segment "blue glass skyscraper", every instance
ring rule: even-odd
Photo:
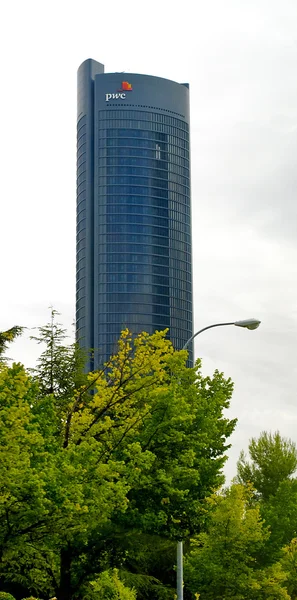
[[[191,216],[190,195],[189,94],[188,85],[153,76],[118,73],[104,73],[104,66],[89,58],[78,69],[77,169],[77,288],[76,311],[77,339],[84,349],[95,348],[95,368],[104,362],[116,348],[116,343],[123,328],[128,327],[133,333],[169,329],[169,336],[175,347],[179,350],[192,334]]]

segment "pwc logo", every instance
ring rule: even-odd
[[[123,81],[120,88],[117,93],[107,93],[106,92],[105,97],[107,103],[110,100],[125,99],[126,97],[126,92],[130,92],[133,89],[131,84],[125,81]]]
[[[125,81],[121,83],[123,84],[122,85],[120,90],[119,91],[121,92],[132,91],[132,84],[129,83]]]

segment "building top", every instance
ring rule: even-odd
[[[104,65],[91,59],[86,59],[80,66],[78,70],[78,94],[84,97],[87,87],[94,87],[94,97],[97,110],[103,110],[106,108],[129,108],[137,110],[161,111],[165,112],[169,115],[189,121],[189,84],[185,83],[181,84],[165,78],[149,75],[133,73],[118,72],[108,73],[104,73]],[[81,110],[82,106],[79,101],[78,105]]]
[[[139,73],[128,73],[124,71],[122,72],[114,72],[106,73],[104,65],[93,59],[89,58],[84,61],[81,64],[78,69],[78,73],[82,68],[88,68],[91,76],[94,81],[96,75],[100,74],[109,75],[120,75],[124,76],[128,78],[130,75],[137,76],[145,77],[149,77],[153,79],[158,79],[162,81],[166,81],[178,84],[189,88],[189,83],[179,83],[174,81],[167,78]]]

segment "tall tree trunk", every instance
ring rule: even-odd
[[[58,600],[71,600],[72,593],[71,592],[71,570],[72,554],[70,545],[68,543],[68,547],[62,549],[60,555],[60,585],[59,589]]]

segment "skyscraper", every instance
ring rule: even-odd
[[[188,84],[181,84],[162,78],[138,74],[104,73],[104,66],[89,58],[79,66],[78,76],[77,167],[77,290],[76,311],[77,337],[82,348],[95,348],[95,368],[104,362],[115,349],[121,330],[127,326],[133,333],[169,329],[169,336],[175,347],[179,350],[192,334],[191,219],[190,188],[189,99]]]

